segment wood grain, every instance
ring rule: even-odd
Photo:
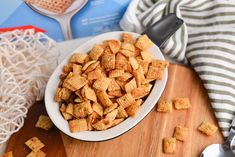
[[[48,131],[43,130],[35,127],[36,121],[37,123],[38,117],[42,114],[47,115],[44,103],[45,102],[41,101],[36,103],[31,107],[25,120],[24,125],[17,133],[13,134],[9,141],[8,145],[6,149],[6,152],[10,151],[14,151],[13,152],[14,157],[24,157],[32,151],[24,144],[30,138],[35,136],[39,138],[45,145],[45,147],[41,150],[47,154],[47,157],[66,157],[66,154],[65,149],[63,145],[62,139],[60,135],[60,131],[54,126]]]
[[[102,142],[86,142],[73,139],[61,133],[63,143],[54,138],[56,142],[54,146],[47,145],[47,149],[54,151],[54,149],[58,150],[55,145],[60,148],[64,145],[68,157],[142,157],[198,157],[202,150],[208,145],[214,143],[221,143],[223,140],[222,134],[218,131],[215,135],[209,137],[204,135],[197,131],[197,128],[203,120],[216,124],[213,112],[210,106],[207,94],[200,80],[194,71],[185,67],[177,65],[171,65],[169,68],[169,75],[167,85],[160,99],[166,100],[170,100],[176,97],[189,97],[193,106],[188,110],[175,110],[171,113],[160,113],[153,109],[146,118],[135,127],[123,135],[111,140]],[[165,137],[169,137],[173,135],[174,129],[177,124],[184,125],[189,128],[189,132],[187,140],[184,142],[177,142],[177,152],[173,155],[168,155],[163,153],[162,148],[162,139]],[[27,133],[21,133],[21,135],[13,136],[10,141],[8,148],[8,151],[14,145],[24,145],[21,143],[17,142],[17,140],[24,141],[35,134],[29,131],[33,128],[27,128],[29,129],[24,131],[30,133],[30,137]],[[42,137],[43,142],[47,142],[49,135],[44,133]],[[17,152],[23,149],[25,147],[19,146],[17,148]],[[33,122],[26,120],[26,125]],[[46,156],[53,157],[58,155],[48,155]]]

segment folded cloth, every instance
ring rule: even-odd
[[[174,34],[162,48],[162,52],[166,55],[175,59],[180,62],[191,64],[202,80],[207,91],[219,125],[222,132],[225,137],[228,135],[231,123],[235,115],[235,28],[235,1],[233,0],[183,0],[133,0],[130,4],[120,23],[123,30],[141,33],[149,26],[157,21],[169,13],[176,13],[178,17],[182,18],[185,22],[181,28]]]

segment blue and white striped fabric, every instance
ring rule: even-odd
[[[147,27],[154,23],[169,13],[176,13],[178,17],[182,18],[185,22],[183,26],[174,34],[164,46],[162,50],[168,56],[175,59],[180,62],[191,64],[202,80],[207,91],[219,125],[222,132],[225,137],[228,135],[230,126],[233,118],[235,117],[235,0],[133,0],[127,10],[120,24],[123,29],[127,31],[132,31],[140,33]]]

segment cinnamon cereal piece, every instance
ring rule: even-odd
[[[93,60],[97,61],[101,55],[102,55],[104,50],[102,46],[100,45],[97,45],[93,46],[93,47],[90,53],[89,54],[90,58]]]
[[[155,67],[157,67],[163,69],[167,68],[169,66],[169,62],[167,61],[155,59],[153,61],[152,59],[151,65]]]
[[[83,88],[84,90],[84,94],[85,98],[86,98],[94,102],[97,102],[97,98],[94,90],[87,85],[86,84]]]
[[[112,70],[110,69],[115,69],[115,54],[105,54],[103,55],[102,56],[101,63],[104,68],[107,69]]]
[[[116,57],[116,61],[115,65],[116,69],[125,69],[126,65],[128,61],[126,57],[120,53],[117,53]]]
[[[44,115],[40,115],[38,120],[35,126],[36,127],[41,128],[45,130],[49,130],[53,125],[53,124],[49,117]]]
[[[108,119],[103,119],[99,121],[92,125],[96,130],[105,130],[111,127],[112,125],[112,121],[111,121]]]
[[[133,75],[132,74],[128,72],[124,72],[123,75],[117,78],[119,81],[126,81],[131,78],[132,78]]]
[[[151,52],[147,51],[141,51],[140,54],[141,52],[141,56],[143,59],[144,60],[150,63],[153,59],[153,56]]]
[[[214,125],[210,123],[203,121],[205,122],[202,122],[200,126],[198,128],[199,131],[208,136],[210,136],[214,134],[214,132],[215,134],[218,129],[219,128]]]
[[[124,70],[122,69],[116,69],[109,72],[109,77],[112,78],[118,77],[123,75],[124,74]]]
[[[96,68],[95,70],[88,73],[87,72],[87,76],[88,80],[100,79],[102,77],[102,73],[101,70]]]
[[[149,70],[148,70],[146,78],[151,79],[162,80],[163,76],[163,72],[165,72],[160,68],[152,66],[149,66]]]
[[[26,144],[32,151],[37,152],[38,151],[45,146],[37,137],[32,137],[32,138],[25,142],[25,146]]]
[[[100,104],[95,102],[96,103],[93,103],[92,107],[95,112],[100,116],[102,117],[104,112],[103,109],[103,108]]]
[[[112,106],[113,104],[111,100],[109,98],[108,94],[104,91],[97,91],[96,93],[98,98],[104,107]]]
[[[186,109],[190,108],[191,105],[189,99],[187,98],[177,98],[173,100],[174,105],[176,109],[180,110],[181,109]]]
[[[73,64],[73,74],[77,75],[81,75],[82,73],[82,66],[77,64]]]
[[[32,151],[25,157],[44,157],[47,155],[42,151],[40,150],[36,152]]]
[[[125,90],[127,93],[132,91],[133,90],[137,88],[137,84],[135,78],[132,79],[132,80],[125,84]]]
[[[75,91],[81,88],[87,83],[87,79],[86,78],[81,76],[75,75],[76,76],[72,76],[72,77],[65,80],[63,84],[64,87],[70,89],[71,91]]]
[[[93,112],[93,110],[89,101],[87,101],[77,104],[74,105],[74,116],[77,118],[85,118],[85,117]]]
[[[132,52],[132,55],[135,50],[135,46],[132,44],[127,42],[123,42],[121,46],[122,51],[123,50],[127,50]]]
[[[140,67],[141,66],[145,75],[146,74],[147,74],[149,66],[149,62],[145,60],[139,59],[137,59],[137,61]]]
[[[115,54],[120,50],[121,46],[121,42],[118,40],[108,40],[108,44],[112,52]]]
[[[163,147],[164,153],[168,154],[172,154],[175,153],[176,149],[176,139],[171,137],[169,138],[164,138],[163,143]]]
[[[96,70],[96,68],[100,63],[100,61],[95,61],[97,62],[94,62],[91,64],[86,68],[82,69],[82,71],[83,69],[85,74],[94,70],[95,68]],[[85,64],[84,67],[86,66]],[[84,69],[85,69],[85,70],[84,71]]]
[[[85,118],[81,118],[83,119],[78,119],[72,120],[68,122],[69,124],[70,131],[73,133],[77,132],[86,131],[88,130],[87,121]]]
[[[123,49],[121,49],[120,52],[121,53],[125,56],[128,57],[134,57],[134,51],[127,50]]]
[[[109,91],[108,94],[109,96],[120,97],[123,95],[121,89],[119,89],[117,90]]]
[[[56,94],[55,97],[55,101],[58,102],[62,102],[64,100],[68,100],[70,98],[71,92],[69,89],[65,88],[57,88]]]
[[[125,109],[127,114],[132,117],[135,117],[140,107],[139,103],[135,102],[135,103],[129,106]]]
[[[173,137],[180,141],[185,141],[187,137],[188,132],[188,128],[186,128],[182,126],[179,125],[175,127],[175,129]]]
[[[135,44],[136,47],[142,50],[146,50],[150,48],[153,44],[151,40],[149,39],[147,35],[141,35],[137,40]]]
[[[147,85],[143,85],[139,87],[132,90],[131,92],[132,96],[136,99],[142,98],[149,94],[150,90],[151,90],[152,86],[151,84],[145,84]]]
[[[108,87],[108,91],[113,91],[120,90],[121,89],[119,85],[118,84],[115,79],[112,79]]]
[[[134,70],[138,69],[139,65],[137,61],[134,57],[130,57],[129,60],[130,63],[133,69]]]
[[[135,100],[130,93],[128,93],[126,94],[121,97],[117,99],[116,100],[120,106],[123,106],[121,107],[125,108],[133,104],[134,102],[135,104]]]
[[[114,119],[112,122],[112,127],[117,125],[124,121],[124,118],[120,118],[118,119]]]
[[[109,113],[118,107],[118,104],[116,103],[115,102],[112,106],[106,107],[104,111],[104,115],[108,114]]]
[[[106,114],[105,119],[107,119],[111,121],[113,121],[116,117],[118,113],[118,111],[119,110],[115,109],[114,110]]]
[[[73,115],[74,107],[72,103],[69,103],[66,108],[65,112],[69,114]]]
[[[105,91],[106,91],[111,81],[111,78],[103,77],[100,79],[98,79],[94,82],[93,87],[98,90]]]
[[[70,58],[69,62],[74,63],[82,64],[86,61],[84,60],[89,56],[86,54],[74,53],[76,54],[73,54]]]
[[[123,33],[122,36],[122,41],[125,42],[129,43],[133,43],[134,41],[133,36],[132,38],[131,34],[127,33]]]
[[[170,101],[159,101],[157,105],[157,111],[160,112],[171,112],[173,108],[172,106],[172,102]]]
[[[122,106],[118,106],[117,110],[118,110],[117,116],[115,117],[120,118],[124,118],[128,117],[128,115],[125,110]]]

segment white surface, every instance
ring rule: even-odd
[[[155,82],[149,95],[142,105],[139,112],[135,118],[128,118],[124,121],[118,125],[107,130],[101,131],[85,131],[77,133],[71,133],[69,129],[68,122],[63,119],[59,110],[59,104],[54,101],[54,96],[58,85],[60,81],[59,77],[64,65],[67,64],[69,59],[71,55],[67,55],[64,59],[58,66],[53,73],[48,81],[45,93],[45,104],[47,112],[49,116],[57,128],[58,128],[63,132],[69,136],[78,139],[88,141],[101,141],[110,139],[118,136],[126,132],[136,125],[150,112],[157,102],[161,95],[165,87],[167,80],[167,72],[168,74],[167,68],[164,72],[163,79]],[[82,53],[87,53],[94,45],[102,42],[102,41],[110,39],[110,38],[119,40],[121,35],[124,32],[118,31],[120,32],[111,32],[100,35],[93,38],[84,44],[78,47],[73,53],[79,52]],[[164,60],[164,57],[159,49],[155,44],[149,50],[153,55],[154,58]],[[134,38],[139,37],[139,34],[130,32]]]

